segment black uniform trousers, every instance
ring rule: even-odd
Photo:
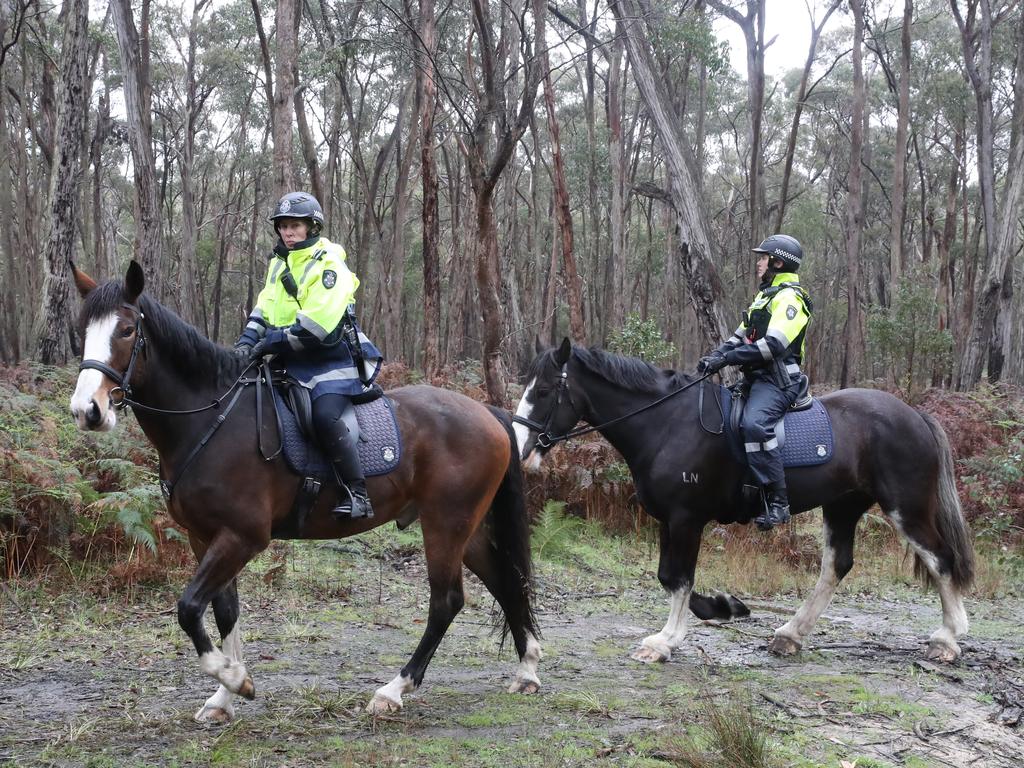
[[[769,372],[754,371],[746,374],[749,392],[741,423],[742,435],[748,463],[758,483],[764,487],[776,490],[785,490],[784,469],[775,427],[795,401],[799,390],[799,379],[792,379],[788,387],[780,388]]]

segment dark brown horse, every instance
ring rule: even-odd
[[[160,456],[161,481],[175,480],[167,508],[173,519],[186,530],[199,566],[178,603],[178,622],[194,643],[202,670],[222,684],[194,716],[201,721],[227,721],[233,717],[233,694],[252,698],[256,689],[241,656],[237,575],[286,524],[300,480],[279,457],[267,463],[259,452],[255,418],[257,386],[244,385],[246,363],[206,338],[143,292],[143,270],[133,261],[123,281],[98,285],[84,273],[74,269],[75,283],[85,300],[80,318],[85,360],[71,403],[71,411],[82,430],[110,430],[116,423],[116,407],[129,392],[138,421]],[[376,713],[401,709],[403,695],[417,688],[440,641],[463,604],[462,564],[481,579],[500,605],[521,661],[509,691],[531,693],[539,689],[536,667],[541,654],[530,598],[531,561],[520,465],[509,416],[456,393],[427,386],[413,386],[390,392],[403,438],[403,455],[394,472],[368,480],[375,518],[340,522],[330,515],[333,494],[324,492],[303,526],[302,538],[330,539],[350,536],[394,520],[402,528],[418,518],[422,528],[430,593],[426,631],[411,658],[392,681],[376,690],[366,710]],[[237,403],[203,447],[195,452],[219,415],[209,403],[239,393]],[[204,628],[203,615],[211,602],[223,645],[216,649]],[[263,422],[271,432],[275,422],[268,397],[262,401]]]
[[[623,456],[630,468],[641,504],[661,525],[660,582],[671,594],[669,619],[662,631],[644,638],[633,657],[642,661],[665,661],[684,640],[688,608],[700,618],[732,618],[749,612],[733,597],[709,598],[692,591],[703,529],[708,522],[750,522],[741,500],[742,466],[732,457],[717,409],[707,404],[701,414],[698,381],[675,371],[663,371],[639,360],[572,346],[567,338],[559,348],[538,352],[515,418],[521,457],[530,469],[580,420],[594,426]],[[797,652],[852,564],[855,527],[864,513],[876,502],[915,553],[917,573],[939,589],[944,622],[930,637],[928,657],[951,662],[961,654],[957,639],[969,629],[961,594],[971,585],[974,561],[970,533],[962,515],[955,484],[951,451],[944,431],[934,419],[881,390],[847,389],[821,397],[836,435],[834,456],[825,464],[785,470],[793,512],[823,507],[824,545],[820,576],[815,588],[793,618],[776,631],[768,649],[783,656]],[[664,401],[633,416],[635,411],[660,400]]]

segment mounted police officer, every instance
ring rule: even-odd
[[[350,398],[363,392],[372,382],[382,365],[381,353],[357,327],[350,310],[360,281],[346,266],[346,251],[320,234],[326,220],[317,198],[305,192],[292,192],[280,198],[270,219],[279,238],[271,258],[266,281],[235,348],[238,354],[254,361],[268,354],[277,355],[292,377],[311,392],[313,424],[322,447],[335,470],[339,483],[348,490],[348,499],[341,502],[332,512],[338,518],[372,517],[372,509],[357,451],[357,440],[343,417],[352,406]]]
[[[698,362],[698,372],[713,373],[728,365],[740,365],[749,393],[741,424],[748,464],[765,494],[766,508],[754,521],[762,531],[791,519],[782,460],[774,427],[798,397],[802,375],[799,367],[804,353],[805,334],[813,305],[799,282],[798,273],[803,257],[802,248],[795,238],[780,233],[767,238],[751,251],[758,254],[757,273],[761,283],[742,323],[730,338]]]

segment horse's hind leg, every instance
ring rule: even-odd
[[[823,546],[820,575],[814,589],[790,621],[778,628],[768,646],[769,651],[778,655],[790,655],[798,652],[818,619],[830,602],[839,583],[853,566],[854,536],[857,523],[870,504],[868,500],[861,498],[849,498],[827,505],[823,509]]]
[[[962,653],[957,640],[968,632],[969,624],[961,593],[951,574],[953,553],[943,542],[936,526],[921,521],[929,519],[925,516],[895,510],[888,513],[890,518],[913,550],[917,558],[918,565],[923,567],[939,592],[943,615],[942,625],[930,636],[927,658],[945,662],[955,661]],[[924,577],[919,566],[918,573]]]
[[[243,663],[214,647],[204,626],[203,617],[208,606],[222,591],[228,588],[242,568],[260,548],[246,544],[235,532],[221,529],[202,556],[197,570],[178,603],[178,618],[180,626],[191,638],[198,654],[202,671],[216,679],[229,691],[250,699],[255,696],[255,687]],[[231,642],[226,649],[231,655],[235,643]]]
[[[215,618],[222,641],[221,651],[233,662],[242,662],[242,649],[239,622],[239,602],[237,590],[237,579],[233,581],[212,599],[212,606]],[[215,692],[194,715],[194,719],[198,722],[227,723],[234,719],[233,694],[228,688],[221,684]]]
[[[541,646],[532,630],[532,612],[530,606],[529,585],[523,581],[521,589],[515,589],[502,576],[501,555],[492,543],[485,527],[480,526],[471,540],[464,557],[464,564],[481,580],[497,601],[503,612],[520,660],[519,666],[508,690],[512,693],[535,693],[541,688],[537,672],[538,663],[542,656]]]
[[[464,597],[462,581],[462,549],[465,545],[464,541],[456,542],[457,537],[449,531],[439,532],[421,515],[430,594],[428,616],[425,631],[415,651],[409,661],[392,681],[377,690],[366,708],[367,712],[378,714],[397,711],[403,706],[402,696],[417,689],[421,683],[427,667],[447,629],[464,604]]]

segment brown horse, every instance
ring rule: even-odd
[[[242,660],[236,576],[275,537],[297,538],[287,519],[301,480],[280,457],[268,462],[261,457],[254,413],[261,406],[265,425],[276,424],[268,397],[258,400],[244,361],[211,341],[144,293],[143,270],[133,261],[124,280],[98,284],[75,268],[75,283],[85,300],[80,317],[84,359],[70,410],[82,430],[110,430],[116,425],[116,407],[130,403],[145,434],[157,450],[170,515],[187,533],[199,566],[178,603],[178,622],[194,643],[202,670],[221,684],[194,716],[200,721],[230,721],[233,717],[233,693],[252,699],[256,688]],[[342,522],[331,516],[332,493],[323,493],[302,527],[301,538],[330,539],[351,536],[394,520],[401,528],[420,519],[426,557],[430,599],[425,632],[412,657],[391,682],[377,689],[366,709],[374,714],[400,709],[403,695],[417,688],[440,641],[463,604],[462,564],[482,580],[504,612],[504,631],[511,633],[520,661],[509,691],[531,693],[540,689],[536,671],[541,652],[530,596],[531,560],[521,470],[509,415],[451,391],[417,385],[390,392],[403,439],[403,454],[395,471],[367,481],[376,517]],[[204,628],[203,616],[211,602],[223,645],[216,649]],[[229,406],[211,410],[210,401],[232,399]]]

